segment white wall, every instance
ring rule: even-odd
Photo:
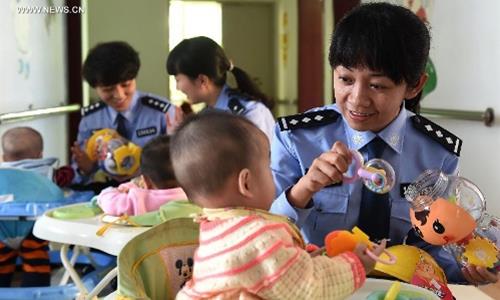
[[[18,11],[18,7],[34,6],[33,1],[0,1],[0,30],[2,38],[0,46],[0,114],[62,105],[67,103],[67,98],[65,37],[66,26],[64,14],[23,14]],[[44,156],[54,156],[60,158],[65,164],[68,151],[67,146],[67,116],[57,116],[26,122],[22,122],[0,125],[0,136],[9,128],[16,126],[31,126],[40,131],[44,138],[45,144]],[[63,0],[55,0],[53,6],[63,6]],[[41,1],[39,6],[47,5],[45,1]]]
[[[500,27],[497,22],[500,18],[500,1],[494,0],[471,1],[467,0],[417,0],[413,2],[413,12],[421,5],[427,8],[427,17],[431,27],[432,38],[430,56],[435,66],[437,74],[437,88],[422,101],[422,107],[477,111],[483,111],[488,107],[494,108],[498,118],[500,110],[500,96],[497,90],[500,77]],[[486,127],[482,122],[476,121],[453,120],[440,118],[430,118],[463,140],[460,163],[460,172],[462,176],[474,182],[483,192],[486,197],[488,212],[500,217],[500,175],[495,171],[500,170],[500,160],[496,159],[500,148],[500,119],[491,127]],[[410,1],[394,0],[388,2],[406,5]]]
[[[438,79],[437,88],[423,102],[423,106],[429,107],[481,111],[491,106],[496,112],[500,112],[500,96],[498,90],[500,75],[500,27],[497,22],[500,18],[500,1],[494,0],[484,0],[479,2],[464,0],[440,0],[434,2],[432,13],[429,18],[432,28],[432,42],[431,57],[436,67]],[[500,174],[496,171],[500,169],[500,161],[497,157],[500,147],[500,119],[491,127],[485,127],[482,122],[436,119],[441,125],[464,140],[461,156],[461,175],[475,182],[486,196],[488,209],[492,213],[500,217]]]

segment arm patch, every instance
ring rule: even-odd
[[[167,112],[171,104],[165,101],[149,96],[143,96],[140,100],[142,104],[149,107],[159,111],[165,113]]]
[[[456,136],[445,129],[441,127],[435,123],[419,115],[411,116],[411,120],[415,128],[420,131],[427,136],[431,138],[437,142],[450,152],[456,154],[454,155],[460,156],[460,153],[462,144],[462,140]]]
[[[233,114],[239,115],[243,113],[246,109],[244,105],[236,98],[231,98],[228,102],[228,107]]]
[[[81,116],[83,117],[89,115],[106,107],[106,105],[103,101],[99,101],[99,102],[86,106],[81,108]]]
[[[332,123],[336,121],[340,113],[330,109],[326,110],[322,110],[287,116],[278,118],[278,123],[280,127],[281,131],[303,128],[309,128],[316,127]]]

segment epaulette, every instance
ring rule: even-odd
[[[228,102],[228,107],[233,114],[239,115],[243,113],[246,109],[244,105],[236,98],[231,98]]]
[[[89,115],[97,111],[106,107],[106,104],[102,101],[95,103],[81,108],[81,117]]]
[[[166,113],[171,104],[165,101],[149,96],[143,96],[140,100],[142,104],[151,108],[155,109],[164,113]]]
[[[431,138],[440,144],[449,151],[460,157],[460,153],[462,144],[462,140],[450,132],[431,121],[419,115],[416,115],[411,117],[412,122],[415,128]]]
[[[334,110],[328,109],[326,110],[322,110],[292,115],[278,118],[277,124],[279,124],[281,131],[303,128],[308,128],[315,127],[335,122],[340,114]]]

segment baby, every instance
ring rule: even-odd
[[[203,213],[199,216],[200,228],[199,246],[194,257],[193,277],[177,295],[177,299],[203,299],[215,297],[219,299],[331,299],[344,298],[351,294],[364,283],[366,273],[372,270],[375,262],[365,252],[365,247],[359,244],[353,252],[347,252],[332,258],[323,255],[312,257],[304,250],[304,242],[298,229],[284,217],[267,212],[275,196],[275,189],[270,168],[270,146],[265,134],[249,121],[241,117],[221,112],[207,112],[187,119],[185,123],[181,124],[172,139],[171,154],[176,177],[191,201],[203,208]],[[374,249],[374,253],[378,256],[385,247],[385,241]]]
[[[52,157],[43,158],[43,139],[40,133],[36,130],[30,127],[15,127],[8,130],[3,134],[1,139],[2,149],[2,156],[3,162],[0,163],[0,168],[15,168],[33,171],[52,180],[60,187],[64,187],[70,184],[74,176],[73,170],[68,166],[56,168],[59,159]]]
[[[148,212],[157,210],[165,203],[176,200],[186,200],[187,197],[183,190],[179,187],[174,175],[169,153],[170,139],[168,136],[158,136],[151,140],[143,147],[141,155],[141,176],[121,185],[117,188],[111,187],[104,190],[98,196],[97,201],[99,205],[105,213],[117,216],[125,214],[130,215],[139,215]]]

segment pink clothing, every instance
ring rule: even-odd
[[[194,256],[193,276],[178,294],[176,299],[316,299],[345,299],[364,283],[365,277],[364,267],[355,254],[348,252],[332,258],[325,256],[311,257],[301,246],[296,239],[301,237],[289,224],[268,219],[258,215],[250,215],[207,221],[200,223],[200,244]]]
[[[98,204],[105,213],[111,215],[118,216],[126,214],[129,215],[139,215],[148,212],[157,210],[164,204],[171,201],[180,200],[186,200],[187,197],[182,188],[162,189],[144,189],[137,186],[131,182],[123,183],[117,188],[107,188],[100,193],[97,199]],[[128,192],[120,192],[120,190],[128,190]]]

